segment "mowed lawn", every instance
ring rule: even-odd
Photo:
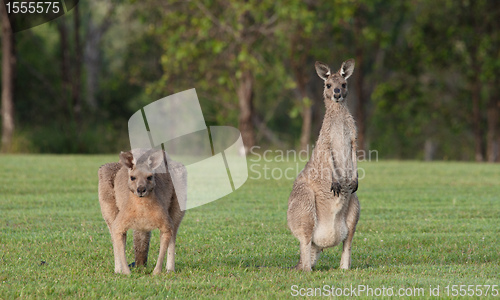
[[[294,161],[282,162],[249,161],[251,178],[261,175],[260,179],[249,179],[239,190],[219,200],[188,211],[181,225],[177,241],[176,272],[155,276],[151,275],[159,250],[158,231],[153,233],[148,268],[132,269],[132,276],[115,275],[110,235],[100,212],[97,193],[97,170],[102,163],[117,161],[118,155],[88,156],[19,155],[15,156],[0,156],[0,299],[33,298],[92,298],[123,299],[208,298],[247,299],[284,298],[315,291],[315,296],[328,296],[328,291],[362,286],[374,289],[372,293],[403,291],[430,297],[429,287],[439,287],[439,297],[447,296],[453,285],[471,285],[485,293],[488,284],[490,297],[493,287],[500,288],[500,165],[448,162],[433,163],[386,161],[359,163],[366,176],[360,181],[358,194],[362,209],[352,249],[352,270],[339,270],[341,247],[325,250],[312,273],[303,273],[290,269],[297,263],[299,255],[298,241],[289,232],[286,221],[287,203],[293,180],[279,177],[287,168],[296,169],[298,164]],[[127,250],[128,261],[133,262],[131,231],[129,234]],[[354,296],[371,296],[357,289]],[[299,169],[305,164],[298,161]]]

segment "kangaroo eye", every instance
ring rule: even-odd
[[[147,179],[149,181],[151,181],[152,180],[152,176],[148,176]]]
[[[331,88],[331,84],[327,84],[326,86],[329,90]]]
[[[136,177],[132,176],[130,177],[131,181],[137,180],[136,179]]]
[[[342,88],[346,88],[346,84],[344,82],[342,85]]]

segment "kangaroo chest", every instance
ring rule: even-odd
[[[345,162],[351,160],[351,145],[353,138],[353,134],[352,129],[354,125],[352,118],[336,116],[334,116],[331,121],[329,134],[330,144],[334,158],[335,159],[340,162]]]
[[[166,209],[163,205],[157,201],[150,199],[146,199],[134,196],[132,196],[129,202],[129,218],[132,229],[143,230],[152,230],[158,228],[165,223],[168,217],[168,213]]]

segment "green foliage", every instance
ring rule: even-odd
[[[433,1],[418,1],[409,5],[409,11],[416,11],[402,25],[408,28],[401,32],[401,39],[388,50],[388,54],[391,58],[388,62],[389,72],[386,81],[378,84],[372,96],[374,104],[372,137],[380,137],[372,144],[390,157],[406,158],[423,157],[423,145],[426,140],[434,141],[438,145],[436,159],[472,159],[474,155],[474,137],[471,130],[472,124],[472,99],[474,95],[473,86],[479,85],[479,96],[480,122],[486,119],[486,95],[495,91],[489,83],[494,73],[500,70],[497,66],[499,44],[497,35],[490,31],[499,26],[498,17],[500,12],[492,7],[493,1],[478,1],[473,4],[468,1],[449,1],[445,3]],[[486,137],[484,132],[479,139]]]
[[[46,126],[30,130],[29,139],[29,148],[22,149],[29,152],[52,153],[90,153],[94,154],[101,153],[117,153],[122,150],[130,148],[129,144],[128,135],[117,135],[116,132],[124,131],[128,128],[123,128],[119,131],[110,124],[87,125],[83,128],[77,130],[75,127],[61,126],[53,123]]]
[[[114,140],[126,140],[127,119],[141,107],[170,94],[196,87],[207,124],[237,126],[239,115],[237,88],[243,72],[250,71],[253,79],[253,108],[257,119],[287,147],[296,145],[300,137],[303,109],[311,108],[313,115],[312,143],[321,124],[324,106],[321,93],[321,83],[313,70],[316,59],[337,67],[346,58],[363,58],[350,82],[350,105],[355,113],[357,97],[356,75],[362,74],[366,116],[366,138],[370,149],[378,149],[381,157],[422,158],[425,141],[432,140],[437,146],[436,159],[472,159],[474,150],[474,140],[471,117],[471,88],[477,74],[481,85],[480,116],[482,132],[486,126],[486,102],[497,94],[498,86],[495,81],[500,75],[500,39],[497,33],[500,26],[500,17],[494,1],[396,1],[340,0],[321,2],[293,0],[289,1],[241,1],[225,0],[203,1],[147,1],[113,2],[113,14],[105,14],[110,3],[81,3],[81,37],[83,44],[89,38],[91,21],[98,25],[107,20],[111,24],[99,44],[101,57],[96,95],[98,108],[94,109],[85,102],[88,70],[83,66],[81,89],[82,106],[81,121],[75,116],[69,92],[63,90],[61,41],[58,25],[64,21],[68,28],[69,53],[72,58],[75,52],[72,28],[72,14],[16,35],[18,62],[15,92],[16,127],[20,129],[18,151],[82,152],[115,151]],[[259,129],[256,133],[257,144],[267,147],[275,147]],[[106,140],[110,147],[88,144],[98,142],[103,127],[111,138]]]
[[[398,73],[387,82],[377,86],[372,96],[374,107],[374,112],[371,120],[373,125],[369,131],[369,135],[380,137],[371,143],[373,149],[376,149],[386,157],[405,159],[413,157],[424,158],[423,145],[428,139],[439,145],[435,155],[437,159],[469,159],[473,157],[472,137],[464,137],[463,134],[467,120],[467,112],[455,113],[461,111],[460,106],[450,96],[440,91],[442,83],[439,78],[426,79],[421,77],[408,76]],[[448,139],[453,145],[439,143],[444,139]],[[422,81],[429,80],[433,82],[430,86]],[[460,147],[452,147],[454,145],[460,144]],[[426,106],[430,111],[421,108]],[[462,103],[467,100],[460,98]]]
[[[188,211],[180,227],[176,252],[176,272],[153,277],[151,273],[159,250],[159,231],[153,231],[148,268],[133,269],[130,277],[113,274],[113,256],[110,235],[100,212],[97,195],[97,169],[104,163],[118,160],[118,156],[60,156],[38,155],[4,156],[0,160],[3,170],[0,174],[0,233],[0,298],[84,298],[88,299],[147,298],[226,298],[234,299],[291,297],[291,285],[322,288],[325,284],[341,287],[363,284],[375,288],[388,287],[403,288],[424,287],[427,296],[429,286],[457,284],[491,285],[499,283],[499,268],[498,212],[500,204],[496,196],[500,193],[498,168],[494,165],[466,163],[368,162],[359,163],[365,172],[358,193],[361,203],[361,216],[353,242],[352,270],[339,270],[341,247],[325,250],[313,272],[306,274],[292,270],[299,257],[298,242],[287,229],[286,218],[287,202],[293,179],[252,179],[230,196]],[[296,161],[271,162],[266,165],[273,170],[296,169]],[[251,157],[248,164],[255,170],[263,170],[263,162]],[[129,231],[127,254],[129,263],[133,260],[132,239]]]

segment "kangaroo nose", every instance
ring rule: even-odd
[[[339,88],[335,88],[334,91],[336,93],[340,93],[340,89]]]
[[[138,193],[141,194],[145,193],[146,191],[146,187],[138,187],[137,190]]]

